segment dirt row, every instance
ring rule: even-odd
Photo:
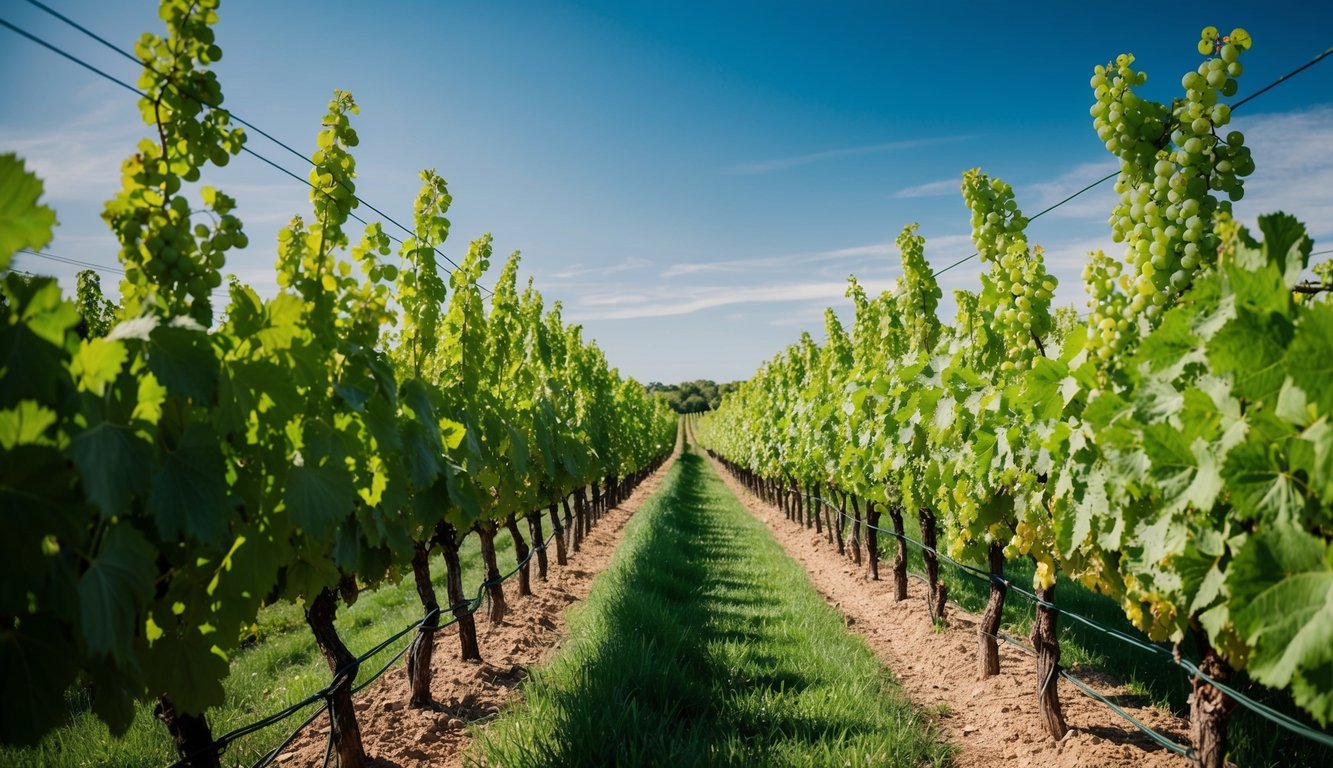
[[[1044,768],[1095,766],[1188,766],[1191,762],[1158,745],[1103,704],[1082,694],[1067,681],[1059,680],[1061,703],[1071,729],[1064,739],[1055,742],[1042,731],[1037,715],[1035,661],[1014,647],[1001,643],[1001,675],[978,681],[976,616],[951,606],[947,629],[936,629],[927,614],[925,586],[909,579],[909,600],[895,601],[890,580],[868,581],[862,568],[843,556],[822,536],[787,519],[781,511],[757,498],[715,461],[712,465],[751,513],[764,522],[789,555],[806,566],[813,586],[844,615],[850,629],[862,635],[899,680],[918,707],[933,714],[947,739],[958,748],[956,763],[961,768],[985,766],[1040,766]],[[1180,743],[1188,743],[1188,721],[1169,712],[1128,703],[1136,697],[1108,677],[1078,673],[1103,695],[1120,702],[1135,718]]]
[[[366,750],[376,768],[415,768],[419,766],[461,766],[472,741],[467,727],[490,720],[515,695],[530,669],[545,662],[559,648],[566,635],[566,608],[587,596],[596,575],[607,568],[634,512],[659,488],[673,461],[669,460],[659,470],[639,485],[624,503],[605,514],[564,568],[556,564],[552,547],[547,582],[538,581],[534,564],[531,597],[519,597],[515,591],[506,591],[510,613],[499,623],[489,621],[481,610],[476,615],[478,637],[483,663],[460,661],[457,634],[446,629],[436,635],[432,691],[437,710],[409,709],[410,684],[402,662],[356,698],[355,706]],[[276,761],[283,766],[322,765],[328,737],[328,718],[319,718]]]

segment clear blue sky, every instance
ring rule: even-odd
[[[558,299],[623,372],[642,380],[741,379],[806,329],[821,337],[824,306],[847,307],[842,291],[850,272],[880,290],[899,273],[893,239],[904,224],[920,221],[931,263],[941,267],[972,252],[957,180],[974,165],[1014,183],[1023,209],[1034,212],[1117,167],[1091,130],[1089,80],[1094,65],[1130,51],[1150,74],[1146,95],[1164,100],[1180,93],[1179,77],[1200,60],[1194,48],[1201,26],[1247,27],[1254,39],[1238,99],[1333,45],[1333,7],[1323,3],[1226,3],[1137,9],[1107,4],[728,2],[322,2],[223,0],[216,37],[225,54],[217,68],[230,109],[308,152],[331,91],[348,88],[360,103],[359,191],[370,203],[407,222],[420,168],[433,167],[449,180],[455,200],[448,254],[461,254],[471,238],[492,231],[501,255],[517,249],[548,301]],[[114,266],[116,246],[97,214],[118,183],[118,164],[144,132],[132,95],[0,28],[0,151],[18,151],[45,177],[62,225],[48,252]],[[1281,207],[1304,218],[1323,245],[1333,238],[1333,63],[1330,58],[1237,112],[1259,164],[1239,211],[1244,218]],[[251,242],[226,268],[272,294],[275,229],[296,213],[308,212],[304,187],[244,155],[206,180],[237,197]],[[1063,303],[1084,304],[1079,273],[1089,248],[1107,246],[1109,185],[1032,224],[1030,238],[1046,247]],[[128,49],[143,30],[160,30],[154,2],[49,0],[48,4]],[[0,16],[132,82],[136,67],[20,0],[4,0]],[[978,286],[975,260],[943,275],[945,319],[952,315],[951,288]],[[70,279],[77,268],[20,255],[17,266]],[[304,174],[296,159],[254,135],[248,146]]]

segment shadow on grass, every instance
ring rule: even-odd
[[[837,655],[821,659],[829,632],[845,633],[840,621],[816,598],[795,600],[783,573],[776,547],[756,552],[762,533],[743,524],[739,508],[698,454],[685,451],[657,499],[635,521],[619,557],[599,583],[575,622],[575,639],[564,653],[526,685],[526,711],[512,712],[479,736],[489,765],[591,765],[844,764],[849,757],[856,763],[925,765],[945,759],[926,727],[900,696],[878,696],[891,685],[888,672],[874,663],[849,671]],[[850,685],[841,677],[859,675]]]

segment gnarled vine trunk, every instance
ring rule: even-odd
[[[306,610],[306,619],[322,655],[335,677],[328,696],[328,705],[330,714],[332,747],[338,758],[338,765],[344,768],[360,768],[367,762],[353,705],[351,690],[357,674],[359,665],[356,659],[343,643],[337,633],[334,623],[336,615],[336,597],[331,589],[325,587],[310,603]]]
[[[494,541],[497,529],[496,523],[492,521],[477,524],[476,528],[480,541],[480,552],[484,567],[485,589],[490,602],[488,617],[493,622],[502,621],[508,611],[502,584],[500,582],[500,574]]]
[[[550,512],[556,546],[557,563],[562,566],[567,565],[568,559],[566,537],[567,530],[562,521],[557,503],[551,503]],[[568,511],[568,500],[564,499],[565,510]]]
[[[820,485],[816,483],[813,486],[810,503],[814,527],[817,534],[821,534],[821,515],[825,507],[820,498]],[[831,543],[832,539],[830,534],[829,542]]]
[[[903,509],[898,506],[892,506],[889,512],[895,535],[897,546],[893,568],[895,600],[900,602],[908,599],[907,584],[907,554],[904,529],[904,522]]]
[[[530,548],[520,532],[516,514],[510,514],[505,522],[506,528],[510,533],[514,546],[516,560],[519,565],[518,595],[523,596],[528,596],[532,594],[531,588]]]
[[[475,622],[470,603],[464,593],[462,569],[459,554],[460,543],[457,536],[457,531],[451,524],[442,523],[437,527],[436,538],[440,544],[446,568],[446,592],[450,611],[456,619],[460,644],[460,658],[465,661],[481,661],[475,626]]]
[[[881,514],[877,504],[872,500],[867,500],[866,509],[867,569],[866,573],[868,580],[879,580],[878,526]]]
[[[861,513],[858,501],[854,495],[848,493],[847,498],[850,502],[853,511],[853,515],[851,525],[851,532],[850,543],[854,563],[859,567],[862,563],[861,543],[862,544],[860,529],[862,524]]]
[[[191,715],[177,711],[173,702],[167,695],[161,695],[154,711],[155,716],[164,723],[175,744],[184,768],[220,768],[220,759],[205,714]]]
[[[942,624],[946,623],[947,587],[939,578],[939,567],[937,551],[937,522],[932,510],[925,508],[919,508],[918,513],[922,536],[923,554],[927,575],[928,588],[927,601],[932,621]]]
[[[586,518],[588,514],[588,504],[584,494],[584,489],[581,488],[574,493],[574,516],[572,538],[572,552],[580,551],[583,537],[586,530]]]
[[[527,517],[530,533],[536,553],[538,577],[542,582],[547,580],[548,563],[542,524],[542,514],[539,508],[528,513]],[[551,508],[555,509],[554,503]]]
[[[408,652],[407,671],[410,683],[410,693],[409,706],[416,708],[427,708],[434,704],[431,692],[432,672],[431,668],[436,630],[439,625],[439,607],[431,580],[429,568],[429,551],[424,544],[416,542],[411,564],[416,588],[426,619],[416,635]]]
[[[1202,768],[1222,768],[1225,764],[1225,759],[1229,744],[1227,726],[1230,714],[1236,702],[1210,683],[1196,677],[1192,682],[1192,692],[1190,698],[1190,730],[1195,752],[1195,759]],[[1197,626],[1191,626],[1192,631],[1203,654],[1199,667],[1200,671],[1221,683],[1228,683],[1232,675],[1232,668],[1212,647],[1205,632]]]
[[[846,556],[846,551],[844,533],[844,525],[846,502],[846,495],[833,488],[833,494],[837,503],[837,510],[831,510],[830,514],[835,516],[830,520],[830,524],[833,528],[836,536],[836,543],[838,554],[842,556]]]
[[[993,542],[988,549],[989,572],[992,576],[988,601],[978,625],[979,655],[979,678],[984,679],[1000,673],[1000,661],[997,637],[1000,629],[1007,590],[1007,586],[1002,582],[1005,562],[1002,545]]]
[[[1036,611],[1036,620],[1033,626],[1031,641],[1037,653],[1037,687],[1039,714],[1044,730],[1054,739],[1062,739],[1068,730],[1059,699],[1058,690],[1060,651],[1057,629],[1057,612],[1039,601]],[[1054,604],[1055,584],[1047,588],[1037,588],[1036,593],[1039,600]]]

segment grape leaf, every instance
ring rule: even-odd
[[[1282,688],[1291,683],[1297,702],[1324,725],[1333,719],[1333,699],[1316,691],[1329,689],[1314,677],[1326,672],[1333,657],[1333,547],[1293,525],[1280,524],[1248,538],[1229,566],[1226,584],[1231,593],[1231,618],[1240,636],[1254,649],[1249,661],[1250,674],[1264,684]]]
[[[75,437],[70,447],[70,455],[79,471],[86,495],[108,519],[119,513],[129,496],[147,490],[153,459],[151,446],[128,427],[105,422],[101,422]]]
[[[1264,236],[1263,246],[1270,260],[1282,273],[1287,286],[1295,285],[1302,271],[1306,268],[1312,247],[1305,226],[1292,215],[1280,212],[1262,215],[1258,219],[1258,225]]]
[[[419,421],[414,420],[406,423],[403,427],[402,440],[412,485],[417,488],[424,488],[432,484],[443,468],[442,459],[442,446]]]
[[[1324,301],[1314,304],[1300,314],[1297,321],[1295,334],[1287,351],[1286,362],[1286,372],[1307,394],[1319,403],[1320,411],[1324,413],[1333,412],[1333,387],[1327,386],[1333,379],[1333,302]]]
[[[39,615],[25,618],[20,625],[0,628],[0,695],[5,703],[4,717],[0,717],[0,743],[16,745],[33,745],[51,728],[62,722],[67,716],[68,708],[65,701],[65,691],[74,681],[78,669],[76,649],[64,638],[61,627],[48,617]]]
[[[1285,522],[1301,521],[1305,502],[1303,489],[1297,482],[1292,471],[1284,465],[1284,458],[1277,446],[1260,435],[1254,435],[1228,453],[1225,468],[1227,486],[1230,491],[1232,504],[1238,516],[1244,519],[1277,520]]]
[[[12,153],[0,154],[0,270],[8,269],[14,253],[21,248],[37,249],[44,247],[51,240],[53,227],[57,224],[54,210],[37,202],[43,193],[43,183],[37,176],[27,171],[22,160]]]
[[[327,537],[344,520],[352,513],[355,493],[351,479],[346,472],[329,465],[313,466],[292,466],[288,471],[284,497],[285,503],[294,523],[312,536],[319,538]]]
[[[79,582],[80,621],[81,631],[90,652],[94,654],[110,654],[121,667],[132,665],[134,636],[140,627],[140,610],[153,593],[155,550],[142,535],[127,523],[114,523],[107,529],[97,555]]]
[[[56,416],[55,412],[31,400],[19,401],[17,407],[0,411],[0,447],[8,451],[21,444],[41,444],[51,442],[43,436],[47,429],[56,423]]]
[[[216,396],[219,368],[219,362],[206,332],[170,325],[160,325],[150,333],[150,344],[147,357],[149,368],[163,385],[173,394],[193,399],[197,403],[211,403]]]
[[[174,540],[184,533],[208,547],[220,545],[228,534],[228,496],[223,459],[217,436],[210,426],[193,422],[186,427],[176,450],[167,454],[158,473],[153,479],[148,501],[148,511],[153,514],[164,540]]]
[[[1224,326],[1208,344],[1208,358],[1215,371],[1234,374],[1236,381],[1236,393],[1252,401],[1275,401],[1285,379],[1284,352],[1291,337],[1291,323],[1284,317],[1271,314],[1259,314],[1253,311],[1238,307],[1234,318]]]
[[[194,627],[180,627],[165,634],[154,642],[149,650],[145,666],[145,682],[151,694],[168,694],[179,711],[189,714],[202,714],[207,707],[219,705],[224,701],[225,695],[222,680],[230,672],[226,656],[213,650],[214,644]]]

